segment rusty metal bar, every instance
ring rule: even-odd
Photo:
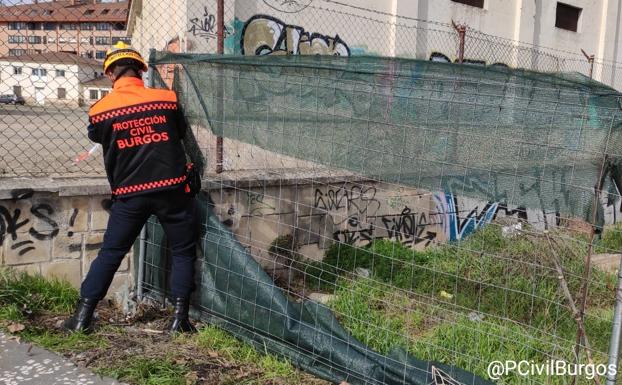
[[[458,59],[458,63],[462,64],[464,60],[465,47],[466,25],[460,25],[456,24],[452,19],[452,25],[457,32],[458,32],[459,38]]]
[[[590,65],[589,72],[589,78],[592,79],[593,77],[594,60],[595,58],[594,54],[590,55],[588,55],[582,48],[581,51],[588,61],[589,65]]]
[[[217,54],[224,55],[224,0],[217,0]],[[223,138],[219,135],[216,139],[216,173],[222,173],[223,169]],[[218,91],[217,110],[221,126],[224,126],[222,119],[224,115],[223,112],[223,99],[224,95],[223,88],[224,86],[222,76],[220,76],[218,83]]]

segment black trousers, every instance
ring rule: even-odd
[[[103,299],[121,262],[130,249],[145,223],[152,214],[156,216],[161,224],[168,239],[171,250],[172,262],[171,293],[174,298],[188,298],[194,288],[194,263],[196,256],[195,246],[198,232],[195,216],[195,199],[181,188],[126,198],[118,198],[113,202],[109,219],[102,246],[96,259],[92,263],[88,273],[81,286],[81,297],[86,298]]]

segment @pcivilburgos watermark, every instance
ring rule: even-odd
[[[519,361],[509,360],[504,361],[492,361],[488,366],[487,373],[491,380],[497,380],[513,373],[523,377],[532,376],[572,376],[583,377],[589,380],[593,379],[597,376],[616,375],[616,365],[596,364],[579,364],[571,363],[561,360],[550,360],[543,363],[537,363],[532,360],[523,360]]]

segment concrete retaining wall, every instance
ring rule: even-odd
[[[293,235],[299,254],[319,261],[334,241],[364,246],[375,239],[390,239],[418,249],[442,242],[461,239],[496,218],[505,217],[522,218],[540,230],[559,225],[559,216],[554,213],[508,207],[498,202],[485,202],[364,179],[358,176],[313,168],[309,169],[256,170],[207,175],[203,188],[208,191],[218,217],[265,268],[278,274],[287,270],[285,262],[269,252],[270,246],[279,235]],[[107,181],[101,178],[89,180],[0,180],[0,264],[19,270],[66,279],[78,288],[101,245],[111,203]],[[126,296],[134,281],[132,256],[128,254],[114,280],[109,296],[121,295]]]

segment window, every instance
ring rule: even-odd
[[[111,28],[110,24],[108,23],[96,23],[96,29],[101,31],[104,30],[110,30]]]
[[[112,40],[112,45],[116,44],[117,42],[121,41],[129,45],[131,45],[131,38],[127,37],[113,37]]]
[[[451,0],[454,2],[463,4],[471,6],[480,8],[484,8],[484,0]]]
[[[33,68],[32,71],[32,76],[42,78],[47,77],[47,71],[46,69],[38,68]]]
[[[42,28],[42,23],[38,23],[31,22],[27,23],[27,29],[30,30],[41,30]]]
[[[9,51],[8,55],[11,56],[21,56],[26,54],[26,50],[24,49],[9,49]]]
[[[10,21],[8,30],[20,30],[25,29],[27,28],[27,24],[24,22],[11,22]]]
[[[40,36],[28,36],[28,42],[31,44],[41,44],[42,42],[42,37]]]
[[[106,55],[106,51],[102,51],[98,50],[97,52],[96,50],[96,54],[95,58],[98,59],[105,59]]]
[[[94,11],[93,9],[89,9],[85,10],[83,14],[86,15],[91,15],[95,12]]]
[[[59,69],[55,70],[55,77],[65,77],[65,70],[57,70]]]
[[[93,90],[92,88],[89,92],[89,98],[92,100],[97,100],[98,98],[98,90]]]
[[[116,23],[113,25],[113,29],[118,31],[122,31],[126,29],[126,27],[124,23]]]
[[[58,88],[58,90],[57,95],[58,99],[66,99],[66,89],[64,88]]]
[[[94,27],[94,23],[80,23],[80,29],[83,30],[92,30]]]
[[[22,90],[21,86],[13,86],[13,94],[17,96],[22,96]]]
[[[56,23],[46,22],[45,24],[44,22],[43,29],[46,30],[56,30],[57,23],[56,25]]]
[[[101,15],[105,15],[109,13],[110,10],[108,9],[104,9],[103,11],[102,9]]]
[[[60,25],[60,29],[67,30],[77,30],[78,28],[78,24],[76,23],[64,23]]]
[[[109,92],[110,91],[104,90],[101,91],[101,96],[102,98],[106,96]]]
[[[583,9],[557,2],[556,17],[555,27],[571,31],[577,32],[579,19]]]
[[[105,37],[99,36],[95,38],[95,44],[98,45],[109,45],[110,43],[110,41],[109,37]]]
[[[16,75],[21,75],[22,73],[22,67],[13,66],[13,74]]]
[[[8,42],[14,44],[18,44],[25,43],[26,41],[26,37],[22,35],[10,35],[8,38]]]

